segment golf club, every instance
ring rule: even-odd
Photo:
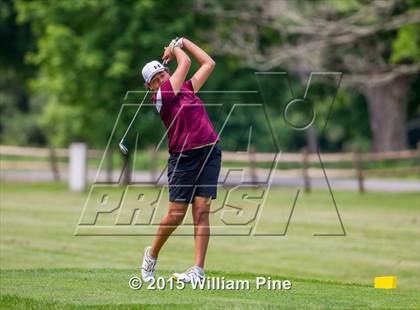
[[[150,91],[151,90],[147,90],[147,91],[138,108],[134,116],[126,130],[126,131],[121,140],[119,143],[119,147],[122,153],[125,155],[128,153],[128,148],[124,145],[124,141],[126,137],[140,110],[144,102]],[[165,65],[168,63],[168,59],[163,62],[163,65]]]
[[[119,147],[122,153],[125,155],[128,153],[128,149],[127,148],[124,144],[124,141],[127,135],[139,112],[145,100],[149,93],[149,90],[147,90],[147,91],[136,112],[134,116],[126,130],[126,131],[121,140],[119,144]]]

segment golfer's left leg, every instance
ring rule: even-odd
[[[193,202],[192,206],[192,210],[194,225],[195,252],[195,265],[203,269],[204,269],[204,263],[207,249],[209,241],[210,231],[209,218],[209,214],[211,201],[211,197],[195,196]]]

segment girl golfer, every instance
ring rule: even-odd
[[[221,163],[221,150],[217,143],[219,139],[208,116],[204,104],[196,94],[206,81],[215,67],[215,63],[209,55],[194,43],[185,38],[176,39],[171,42],[169,46],[164,48],[164,53],[162,58],[165,64],[175,57],[178,66],[171,76],[168,71],[159,61],[148,62],[141,71],[147,87],[153,92],[152,100],[168,132],[169,157],[168,162],[169,201],[168,212],[161,221],[159,228],[151,246],[145,248],[141,272],[143,280],[147,282],[154,278],[154,272],[160,250],[171,234],[183,220],[189,206],[191,202],[194,224],[195,254],[195,264],[182,273],[176,273],[172,276],[182,281],[189,282],[204,279],[204,262],[210,234],[209,221],[209,212],[211,200],[216,198],[217,184]],[[189,52],[197,61],[201,65],[190,80],[185,80],[190,67],[191,61],[188,55],[184,52],[183,48]]]

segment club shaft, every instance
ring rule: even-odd
[[[145,100],[149,93],[149,90],[147,90],[147,91],[137,110],[130,123],[126,130],[126,131],[121,140],[121,143],[124,140],[129,131],[137,116]]]
[[[145,100],[148,95],[150,90],[147,90],[147,91],[137,110],[134,116],[126,130],[126,131],[123,136],[120,142],[122,144],[128,133],[138,114]],[[169,60],[167,59],[165,59],[163,63],[165,65],[167,64]]]

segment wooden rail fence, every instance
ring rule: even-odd
[[[345,152],[341,153],[309,153],[305,147],[298,153],[280,153],[278,163],[300,164],[300,169],[281,169],[283,176],[302,177],[305,191],[309,192],[311,188],[311,178],[318,177],[323,177],[323,169],[310,166],[337,163],[348,163],[351,168],[326,169],[329,178],[355,178],[358,182],[358,188],[361,193],[365,192],[364,182],[366,177],[383,176],[400,176],[410,174],[420,173],[419,167],[420,153],[420,142],[416,149],[378,153]],[[60,180],[59,170],[68,166],[64,163],[57,162],[59,158],[68,158],[70,150],[62,148],[43,148],[0,145],[0,156],[24,157],[23,159],[13,160],[1,158],[1,169],[30,169],[33,165],[40,169],[50,169],[55,180]],[[249,152],[223,152],[223,160],[224,164],[240,162],[248,164],[252,181],[257,182],[259,173],[268,169],[258,168],[258,164],[272,162],[276,157],[276,153],[263,153],[255,152],[255,148],[251,146]],[[415,159],[416,164],[408,167],[383,168],[379,169],[365,169],[364,164],[385,161],[397,161]],[[158,159],[167,157],[166,152],[154,152],[152,147],[148,147],[148,151],[150,163],[149,167],[151,175],[156,175],[158,167]],[[90,149],[87,154],[88,158],[101,159],[104,151]],[[112,156],[107,156],[105,169],[109,170],[111,175],[113,166],[112,161]],[[45,158],[48,162],[31,161],[26,158]]]

